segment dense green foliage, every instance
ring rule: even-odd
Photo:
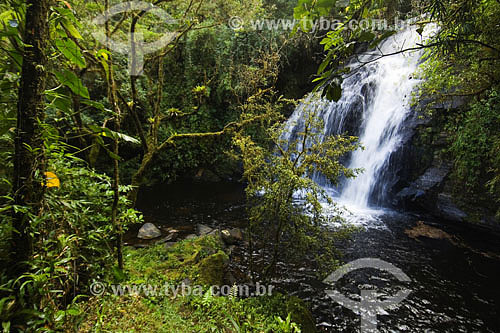
[[[94,279],[112,279],[115,263],[114,250],[116,239],[110,220],[112,195],[111,182],[107,176],[88,169],[83,161],[65,153],[58,141],[46,145],[47,161],[47,169],[55,173],[62,184],[61,188],[47,188],[40,215],[31,217],[30,232],[35,240],[33,245],[35,255],[30,263],[30,271],[15,280],[3,280],[3,292],[17,290],[25,296],[16,301],[12,295],[3,300],[1,310],[4,321],[25,322],[30,325],[60,325],[64,323],[66,315],[74,314],[72,303],[79,300],[73,296],[87,292],[89,283]],[[123,225],[142,222],[138,212],[129,208],[126,198],[122,196],[120,204],[120,212],[119,219]],[[10,265],[7,254],[9,243],[2,242],[2,267]],[[6,228],[11,225],[10,216],[2,213],[2,236],[8,235]],[[30,215],[29,207],[13,207],[17,210],[24,210]],[[3,210],[7,212],[11,205],[4,205]],[[24,307],[31,308],[31,312],[22,311]],[[127,188],[122,186],[121,191],[126,194]]]
[[[206,236],[193,240],[185,240],[167,249],[162,244],[146,249],[126,250],[127,264],[125,268],[126,279],[121,283],[126,284],[143,284],[161,287],[168,283],[172,288],[179,287],[184,279],[189,277],[193,285],[200,283],[208,287],[188,295],[181,295],[183,290],[179,288],[177,297],[169,296],[159,296],[139,297],[132,295],[124,296],[106,295],[101,299],[95,299],[87,304],[79,330],[84,332],[100,330],[107,331],[126,331],[133,327],[138,331],[161,332],[217,332],[228,330],[243,332],[272,332],[295,333],[300,332],[300,324],[306,323],[303,319],[297,325],[292,318],[301,319],[298,315],[304,304],[279,294],[255,298],[217,297],[211,293],[204,277],[205,271],[199,269],[206,260],[218,255],[221,251],[221,240],[212,236]]]
[[[427,59],[423,67],[422,75],[426,80],[422,86],[420,93],[432,97],[432,102],[428,106],[428,110],[431,114],[439,111],[440,105],[453,104],[463,104],[459,108],[445,113],[445,128],[449,137],[449,147],[447,151],[454,164],[454,171],[452,175],[456,195],[461,201],[465,208],[473,202],[479,203],[493,214],[499,215],[498,203],[500,199],[498,180],[500,176],[498,165],[500,143],[498,135],[500,112],[498,105],[498,93],[500,78],[499,66],[500,60],[500,30],[497,23],[500,18],[500,4],[496,1],[465,2],[461,1],[428,1],[424,3],[432,18],[436,20],[441,28],[429,43],[434,46],[427,52]]]
[[[2,271],[0,311],[4,330],[37,331],[72,330],[85,316],[91,281],[121,281],[132,276],[119,268],[137,264],[127,252],[123,263],[121,238],[128,225],[142,222],[141,215],[133,208],[138,186],[150,182],[172,181],[179,176],[194,174],[199,168],[216,168],[219,175],[236,172],[224,153],[232,146],[229,134],[249,125],[249,131],[257,135],[273,116],[267,114],[276,100],[265,97],[278,78],[282,52],[296,52],[293,47],[287,48],[288,39],[279,31],[234,31],[223,24],[234,14],[248,20],[253,17],[281,16],[294,5],[286,2],[275,5],[258,1],[234,2],[195,1],[190,4],[180,1],[168,1],[161,6],[177,20],[175,27],[179,34],[172,44],[146,57],[143,77],[129,76],[127,72],[127,56],[104,48],[95,38],[90,20],[118,2],[59,1],[50,3],[47,36],[40,35],[44,63],[38,67],[48,76],[21,72],[25,47],[27,12],[32,11],[30,18],[40,14],[20,0],[11,0],[0,6],[0,52],[1,126],[0,130],[2,191],[1,260],[5,267],[13,265],[14,271]],[[193,322],[177,317],[189,307],[194,318],[199,317],[200,330],[213,330],[225,327],[290,332],[301,331],[291,318],[295,310],[281,306],[283,297],[277,296],[272,300],[236,300],[206,297],[176,303],[166,299],[155,315],[165,309],[184,322],[179,329],[190,329]],[[221,268],[227,257],[215,244],[190,247],[187,242],[173,249],[175,255],[164,255],[170,273],[158,280],[176,282],[183,275],[204,284],[220,283]],[[14,140],[20,129],[15,106],[19,93],[29,91],[29,86],[21,87],[19,82],[29,74],[45,87],[40,104],[27,106],[40,110],[26,128],[35,124],[37,129],[35,145],[14,147]],[[10,193],[12,176],[18,174],[13,167],[12,158],[27,150],[40,161],[27,171],[34,175],[33,183],[43,190],[40,202],[14,204]],[[152,41],[161,36],[163,25],[153,16],[138,12],[123,14],[101,29],[114,38],[126,40],[131,30],[142,32],[146,41]],[[143,328],[153,330],[151,312],[134,301],[126,309],[139,320],[144,315],[150,322]],[[30,248],[25,265],[12,261],[12,254],[21,245]],[[26,244],[15,244],[11,239],[20,232],[27,234]],[[95,309],[102,320],[105,311],[99,307],[115,304],[104,299]],[[151,251],[147,265],[150,270],[158,263]],[[124,331],[135,325],[122,320]],[[176,259],[183,253],[191,257],[180,261]],[[156,300],[144,299],[140,304],[151,304]],[[258,103],[265,100],[268,108],[261,108]],[[142,278],[148,278],[149,273],[140,271]],[[229,314],[221,312],[221,308],[229,308]],[[138,308],[140,313],[129,310]]]
[[[448,143],[441,157],[454,161],[452,179],[457,195],[497,210],[500,199],[500,65],[500,5],[498,1],[432,0],[398,2],[391,0],[316,1],[206,0],[153,1],[177,21],[169,26],[153,15],[138,11],[113,16],[107,24],[96,28],[90,21],[120,1],[41,1],[48,9],[47,34],[31,46],[24,42],[37,32],[26,28],[34,16],[23,0],[7,0],[0,4],[0,262],[0,317],[4,331],[123,330],[160,331],[174,327],[179,331],[241,331],[298,332],[315,326],[301,301],[281,295],[242,299],[215,297],[203,290],[203,295],[176,299],[145,297],[91,297],[88,288],[93,281],[140,283],[180,283],[186,279],[206,285],[221,284],[227,255],[217,238],[209,237],[183,241],[168,249],[161,245],[142,250],[125,249],[122,257],[122,236],[130,224],[143,223],[141,214],[134,209],[138,187],[185,177],[193,178],[208,168],[218,180],[243,173],[247,185],[250,248],[260,250],[264,257],[252,263],[254,277],[268,278],[275,272],[278,258],[291,264],[310,257],[320,269],[338,262],[334,241],[345,233],[326,233],[320,200],[331,200],[311,179],[319,171],[335,184],[339,177],[354,177],[359,170],[349,170],[341,164],[342,157],[358,147],[354,138],[332,136],[321,142],[317,136],[323,127],[310,112],[302,130],[291,144],[283,138],[283,119],[295,104],[279,95],[297,98],[310,83],[309,70],[319,64],[316,74],[317,90],[332,101],[340,99],[343,74],[357,69],[345,67],[357,50],[376,47],[383,39],[395,33],[394,29],[375,30],[359,26],[348,28],[353,21],[418,17],[419,33],[430,23],[437,23],[439,30],[422,48],[426,48],[420,94],[429,97],[431,113],[442,112]],[[159,38],[166,30],[179,32],[169,45],[146,55],[143,76],[128,75],[128,54],[120,54],[100,43],[92,33],[97,29],[118,40],[127,41],[131,32],[140,32],[148,43]],[[229,28],[227,22],[234,15],[246,20],[290,17],[302,22],[291,32]],[[342,21],[328,31],[310,31],[309,21],[320,17]],[[39,64],[29,74],[21,68],[34,46],[43,48]],[[26,171],[13,167],[21,156],[33,156]],[[25,106],[19,101],[29,91],[40,102]],[[18,195],[27,188],[37,188],[37,195]],[[15,116],[30,111],[37,116],[26,120]],[[458,100],[461,108],[439,107]],[[30,176],[18,188],[21,171]],[[13,259],[23,249],[27,261]],[[57,176],[58,185],[47,186]],[[24,133],[33,140],[22,142]],[[330,218],[341,221],[336,213]]]
[[[313,107],[305,116],[303,128],[290,143],[283,136],[285,131],[280,123],[267,129],[267,139],[272,150],[255,143],[249,135],[235,136],[235,143],[241,152],[244,168],[244,178],[248,183],[246,190],[249,206],[249,231],[253,239],[253,246],[263,254],[262,247],[270,252],[268,260],[262,259],[256,271],[266,277],[275,273],[277,261],[288,263],[302,262],[307,255],[313,254],[319,267],[331,270],[338,261],[339,257],[335,252],[334,240],[344,234],[341,232],[329,233],[325,224],[327,218],[323,213],[323,209],[320,201],[325,200],[332,205],[332,200],[312,178],[316,172],[322,172],[334,185],[342,175],[348,178],[354,177],[359,170],[351,170],[343,166],[340,161],[346,154],[358,148],[355,137],[330,136],[323,141],[319,138],[324,125],[317,119]],[[333,219],[340,219],[336,214]],[[295,198],[298,193],[301,198]]]

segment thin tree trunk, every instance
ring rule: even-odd
[[[150,150],[142,157],[141,164],[137,171],[133,175],[131,183],[132,188],[128,194],[128,198],[131,202],[132,207],[136,207],[135,206],[140,185],[142,184],[144,176],[155,156],[156,152],[156,148],[152,148],[152,150]]]
[[[118,158],[119,154],[119,137],[114,137],[114,152],[115,156],[113,158],[113,179],[112,184],[113,194],[112,213],[111,220],[116,238],[116,252],[118,265],[119,269],[123,269],[123,252],[122,248],[123,241],[122,228],[118,219],[119,197],[120,199],[119,186],[120,179],[119,176],[119,162]],[[118,103],[117,90],[114,75],[112,57],[110,57],[109,62],[110,74],[108,84],[110,101],[113,106],[115,125],[114,130],[118,133],[120,132],[121,112]],[[109,37],[111,33],[110,30],[109,21],[106,21],[106,32]],[[109,10],[109,2],[105,0],[105,10]]]
[[[115,234],[117,238],[116,242],[117,254],[118,267],[123,270],[123,256],[122,245],[123,241],[122,230],[121,225],[117,218],[119,202],[119,163],[117,159],[114,159],[113,168],[114,168],[113,179],[113,185],[112,183],[113,191],[112,218],[112,223],[115,230]],[[115,138],[114,143],[114,154],[118,157],[119,149],[119,145],[118,138]]]
[[[13,189],[14,204],[18,206],[26,206],[30,208],[29,214],[25,212],[14,212],[13,226],[15,230],[13,234],[13,257],[21,272],[25,268],[24,263],[31,258],[33,249],[30,233],[30,214],[37,215],[40,209],[43,193],[43,142],[39,125],[39,121],[43,120],[44,114],[44,94],[46,82],[46,49],[48,29],[49,0],[26,0],[26,21],[24,39],[24,49],[22,69],[17,108],[17,124],[15,142]]]

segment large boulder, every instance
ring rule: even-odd
[[[437,211],[438,194],[442,188],[444,181],[450,170],[450,165],[443,164],[439,166],[433,166],[427,169],[424,174],[420,176],[417,180],[413,182],[407,187],[401,190],[396,196],[396,198],[398,205],[410,210],[425,211]]]
[[[150,223],[146,223],[139,229],[138,233],[137,238],[149,240],[149,239],[153,239],[161,236],[162,234],[160,230],[154,224]]]
[[[450,194],[443,193],[439,193],[437,199],[436,208],[439,216],[443,217],[447,220],[457,222],[461,222],[466,221],[468,215],[460,209],[454,204],[453,199]]]

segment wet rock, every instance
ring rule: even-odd
[[[162,236],[161,232],[154,224],[150,223],[146,223],[139,229],[138,233],[137,238],[144,239],[152,239]]]
[[[164,246],[167,250],[169,248],[176,244],[176,242],[175,242],[166,242]]]
[[[175,229],[176,228],[170,227],[162,226],[162,229],[164,233],[179,233],[179,230]]]
[[[180,232],[179,231],[175,229],[171,229],[170,231],[169,229],[167,233],[169,234],[173,234],[175,238],[177,238]]]
[[[237,244],[238,242],[243,240],[243,234],[240,228],[234,228],[229,230],[226,229],[221,231],[221,236],[224,242],[229,245]]]
[[[241,229],[237,228],[234,228],[229,231],[231,236],[237,240],[240,241],[244,240],[243,239],[243,233]]]
[[[440,166],[434,166],[427,169],[425,173],[407,187],[401,190],[396,196],[396,198],[398,205],[410,210],[437,211],[437,196],[443,185],[444,181],[450,170],[450,165],[442,165]]]
[[[196,234],[190,234],[186,236],[185,239],[194,239],[198,237]]]
[[[232,253],[236,248],[236,246],[235,245],[231,245],[226,249],[226,253],[230,256]]]
[[[201,224],[197,224],[196,229],[196,231],[197,235],[201,236],[209,234],[213,231],[213,229],[205,225]]]
[[[209,233],[206,235],[213,236],[218,236],[220,235],[220,231],[218,229],[214,229]]]
[[[418,221],[415,227],[405,230],[405,234],[406,234],[411,238],[426,237],[434,239],[445,239],[452,240],[452,236],[440,229],[427,225],[422,221]]]
[[[458,222],[462,222],[467,218],[467,214],[461,210],[457,207],[455,205],[452,200],[451,196],[443,193],[441,193],[438,195],[436,207],[441,216],[448,220]]]
[[[221,236],[224,242],[228,244],[234,244],[232,243],[236,240],[232,239],[230,232],[226,229],[221,231]]]
[[[157,241],[156,243],[160,243],[158,244],[165,243],[171,241],[173,241],[177,238],[178,234],[174,232],[173,232],[171,233],[170,233],[166,236]]]

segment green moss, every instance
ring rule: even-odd
[[[301,329],[303,333],[310,333],[317,332],[314,318],[306,305],[304,301],[297,297],[293,296],[286,301],[286,310],[291,316],[292,321],[300,325]]]
[[[126,271],[131,281],[135,282],[162,283],[166,282],[173,283],[177,283],[187,278],[195,280],[199,274],[199,270],[198,263],[222,250],[223,243],[218,236],[209,235],[192,239],[183,240],[168,248],[161,244],[156,245],[149,248],[141,249],[126,249],[125,253],[126,261]]]
[[[256,297],[243,299],[213,296],[206,288],[204,296],[198,295],[170,297],[150,297],[142,295],[117,297],[109,295],[92,299],[85,304],[84,316],[76,329],[80,332],[208,332],[297,332],[292,329],[293,322],[301,326],[303,332],[315,332],[313,319],[303,302],[295,297],[291,298],[277,293],[271,296]],[[224,270],[227,264],[228,256],[222,249],[220,238],[216,236],[206,236],[182,241],[167,249],[163,244],[143,249],[125,249],[125,264],[128,280],[124,284],[162,284],[178,285],[187,277],[193,280],[193,284],[216,285],[223,285]],[[290,314],[291,322],[284,325],[283,321]]]
[[[210,286],[213,285],[222,285],[226,266],[229,259],[227,255],[222,251],[219,250],[217,253],[210,256],[202,260],[198,265],[198,282],[202,284]]]

